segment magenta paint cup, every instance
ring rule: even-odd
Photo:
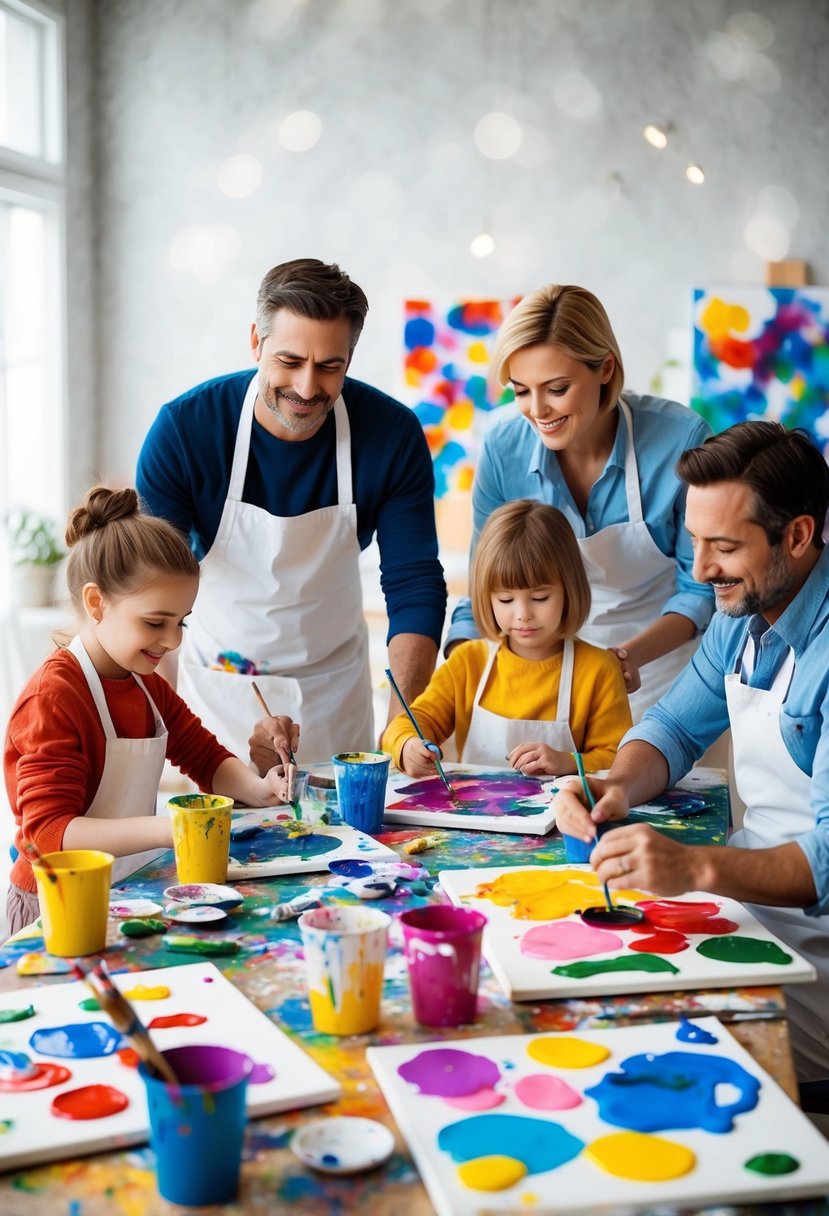
[[[252,1059],[243,1053],[224,1047],[199,1044],[170,1049],[162,1053],[179,1079],[180,1085],[175,1087],[149,1073],[144,1062],[138,1066],[146,1086],[151,1132],[151,1146],[156,1154],[157,1182],[160,1195],[170,1202],[190,1207],[222,1203],[232,1200],[237,1194],[246,1113],[245,1104],[247,1083],[254,1066]]]
[[[426,906],[402,913],[398,918],[402,928],[414,1016],[417,1022],[426,1026],[456,1026],[470,1023],[475,1020],[481,948],[481,937],[486,918],[480,911],[447,905]]]
[[[332,758],[338,805],[341,817],[345,823],[368,834],[380,832],[384,814],[388,776],[391,757],[385,752],[362,752],[340,753]]]

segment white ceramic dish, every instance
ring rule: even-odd
[[[314,1120],[299,1129],[293,1136],[291,1147],[298,1158],[309,1167],[324,1173],[346,1175],[374,1169],[387,1160],[395,1149],[394,1137],[386,1126],[376,1121],[362,1117],[340,1116]]]
[[[191,906],[209,906],[221,908],[227,908],[238,907],[243,901],[243,896],[231,887],[218,884],[206,883],[191,883],[168,887],[163,893],[166,899],[179,904]]]

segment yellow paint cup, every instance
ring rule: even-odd
[[[372,1030],[379,1023],[388,928],[392,918],[376,909],[345,906],[328,906],[307,911],[299,917],[299,926],[304,948],[309,996],[313,1025],[318,1032],[340,1035],[360,1034]]]
[[[103,951],[106,943],[111,875],[114,858],[110,853],[94,850],[69,850],[45,854],[45,860],[55,874],[53,878],[36,860],[31,863],[36,880],[45,947],[48,953],[58,956],[83,956]]]
[[[177,873],[179,883],[224,883],[227,879],[230,837],[232,798],[208,794],[189,794],[172,797],[166,804],[170,812]]]

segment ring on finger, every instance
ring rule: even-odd
[[[620,876],[627,876],[631,872],[631,868],[628,862],[626,857],[620,857]]]

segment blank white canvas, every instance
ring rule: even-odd
[[[695,946],[713,934],[684,934],[691,944],[682,952],[664,956],[679,972],[625,972],[600,974],[590,978],[576,979],[552,974],[552,969],[560,964],[554,960],[528,957],[521,953],[520,943],[526,933],[542,925],[581,920],[577,914],[555,920],[527,920],[514,917],[510,908],[476,896],[477,887],[507,874],[550,868],[527,866],[440,871],[440,884],[453,903],[480,910],[488,919],[483,934],[483,953],[507,997],[517,1001],[553,998],[585,997],[636,993],[814,981],[816,973],[812,965],[772,934],[736,901],[696,891],[674,899],[685,902],[712,901],[720,905],[719,915],[738,923],[737,933],[776,943],[794,960],[785,966],[766,963],[734,964],[707,958],[697,953]],[[638,954],[626,945],[636,937],[629,930],[607,927],[622,939],[623,949],[606,954],[586,956],[588,962]],[[593,873],[589,866],[568,865],[566,869]],[[596,888],[594,904],[604,904],[601,886]]]
[[[369,1048],[367,1057],[410,1150],[438,1216],[473,1216],[501,1212],[572,1216],[599,1211],[628,1211],[674,1204],[689,1207],[800,1198],[829,1192],[829,1152],[826,1141],[788,1097],[714,1017],[695,1019],[693,1024],[717,1036],[717,1045],[705,1046],[676,1040],[677,1022],[572,1032],[577,1039],[601,1042],[612,1054],[600,1064],[586,1069],[553,1069],[529,1058],[526,1046],[535,1039],[560,1037],[556,1032]],[[737,1116],[731,1132],[719,1134],[700,1130],[664,1130],[651,1134],[691,1148],[698,1161],[686,1176],[661,1183],[622,1179],[589,1162],[583,1152],[564,1165],[542,1173],[529,1174],[507,1189],[495,1192],[472,1191],[457,1179],[457,1163],[436,1145],[440,1129],[469,1117],[471,1112],[451,1108],[439,1097],[424,1095],[397,1074],[400,1066],[424,1052],[449,1046],[491,1059],[502,1072],[496,1091],[505,1093],[505,1101],[489,1113],[547,1120],[560,1125],[588,1145],[600,1137],[625,1130],[600,1119],[596,1101],[588,1096],[573,1109],[549,1111],[527,1108],[514,1093],[517,1080],[544,1072],[559,1077],[582,1094],[632,1055],[679,1051],[728,1057],[762,1082],[756,1109]],[[744,1163],[756,1154],[785,1151],[801,1163],[797,1172],[773,1178],[744,1169]],[[718,1105],[727,1105],[728,1095],[717,1096]]]
[[[36,1015],[26,1021],[0,1025],[0,1048],[25,1053],[36,1063],[58,1062],[71,1070],[72,1078],[57,1086],[25,1093],[0,1093],[0,1118],[13,1120],[11,1129],[0,1137],[0,1171],[145,1142],[150,1136],[144,1084],[137,1070],[120,1062],[116,1054],[96,1059],[60,1059],[35,1052],[28,1044],[33,1031],[77,1023],[109,1020],[102,1012],[86,1012],[78,1006],[92,994],[83,982],[27,988],[0,995],[0,1009],[19,1009],[33,1004]],[[342,1087],[247,998],[212,963],[198,963],[115,975],[112,980],[120,990],[168,986],[171,996],[160,1000],[132,1001],[145,1025],[157,1017],[186,1012],[206,1015],[207,1021],[197,1026],[152,1030],[151,1037],[159,1050],[201,1043],[228,1047],[248,1054],[256,1064],[269,1064],[276,1076],[262,1084],[247,1086],[247,1111],[250,1118],[338,1099]],[[118,1114],[101,1119],[76,1121],[55,1117],[49,1110],[56,1095],[93,1084],[107,1084],[125,1093],[130,1104]]]
[[[533,813],[525,815],[509,814],[501,815],[445,810],[433,810],[416,806],[404,809],[388,809],[406,797],[408,788],[423,780],[393,770],[388,779],[384,823],[407,824],[429,827],[452,827],[470,830],[540,835],[548,834],[554,826],[555,817],[551,808],[551,800],[556,787],[556,778],[537,782],[538,792],[528,804],[534,808]],[[522,775],[511,769],[497,770],[493,765],[443,765],[450,786],[455,778],[495,772],[502,777],[515,780]],[[497,798],[498,783],[496,779],[492,783],[493,798]],[[459,791],[459,802],[463,803],[463,792]]]

